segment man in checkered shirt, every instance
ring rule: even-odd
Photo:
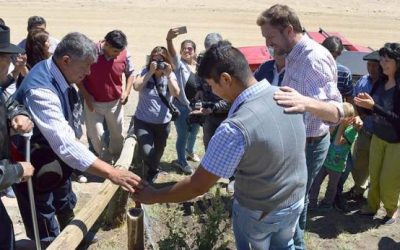
[[[282,82],[282,91],[275,94],[275,98],[279,104],[288,106],[286,112],[304,112],[304,121],[306,128],[306,155],[308,175],[304,210],[299,220],[294,237],[295,245],[296,249],[305,249],[304,242],[304,232],[306,221],[308,198],[308,192],[325,159],[330,142],[329,130],[330,122],[338,123],[342,115],[342,111],[341,102],[342,98],[337,87],[337,69],[335,61],[331,54],[323,47],[303,34],[302,26],[298,17],[294,11],[287,6],[278,4],[273,6],[261,13],[257,20],[257,24],[261,27],[262,34],[266,41],[266,46],[272,46],[274,50],[282,53],[286,53],[286,69],[284,78]]]

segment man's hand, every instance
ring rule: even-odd
[[[122,105],[124,105],[128,102],[128,98],[129,94],[125,91],[124,91],[121,96],[120,99]]]
[[[22,182],[24,182],[28,180],[28,178],[32,177],[34,172],[34,167],[30,164],[32,163],[26,162],[19,162],[19,165],[20,163],[23,169],[23,175],[21,179]]]
[[[133,173],[127,170],[123,169],[113,169],[113,170],[108,177],[109,180],[115,184],[121,186],[126,190],[132,193],[135,193],[147,186],[149,184],[146,182],[142,181],[140,177]]]
[[[26,133],[30,132],[33,128],[33,122],[27,116],[23,115],[18,115],[14,117],[11,122],[11,127],[16,131],[19,133]]]
[[[156,199],[155,198],[157,195],[157,190],[153,187],[149,185],[138,192],[132,194],[132,196],[134,200],[144,204],[152,204],[156,203]]]
[[[294,89],[286,86],[282,87],[280,87],[280,91],[275,92],[274,95],[274,99],[276,100],[277,104],[285,107],[283,111],[290,113],[303,113],[307,111],[307,106],[309,103],[311,98],[306,96],[304,96],[299,93]]]

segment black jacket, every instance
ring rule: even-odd
[[[17,102],[12,100],[10,97],[6,102],[1,96],[0,99],[0,191],[10,186],[21,178],[23,174],[23,170],[22,166],[18,163],[12,163],[10,160],[10,144],[9,127],[9,123],[11,119],[18,115],[24,115],[29,116],[24,107]]]

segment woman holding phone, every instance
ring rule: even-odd
[[[175,71],[180,89],[182,90],[177,98],[175,98],[174,103],[179,110],[181,114],[175,122],[177,134],[176,148],[178,159],[172,163],[177,166],[186,174],[191,174],[193,171],[188,164],[187,159],[197,162],[200,161],[199,157],[193,152],[197,134],[200,126],[199,124],[188,124],[187,119],[191,111],[190,102],[194,101],[198,84],[199,86],[200,81],[196,73],[196,68],[197,64],[196,59],[196,44],[191,40],[185,40],[181,43],[180,52],[178,55],[176,51],[172,40],[180,34],[186,33],[186,27],[180,27],[178,28],[173,28],[169,30],[166,38],[167,42],[167,46],[176,68]]]
[[[139,99],[136,111],[132,118],[134,126],[134,133],[137,139],[139,148],[139,153],[147,171],[144,175],[148,181],[152,181],[159,171],[159,164],[165,148],[170,129],[171,114],[168,107],[164,104],[160,96],[161,94],[170,102],[172,98],[178,96],[180,91],[178,86],[176,77],[173,69],[168,51],[165,47],[157,46],[152,51],[147,66],[135,80],[133,84],[133,89],[139,92]]]

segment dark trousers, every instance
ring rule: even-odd
[[[139,147],[139,151],[140,157],[148,168],[148,175],[153,175],[158,172],[159,164],[165,148],[167,139],[170,131],[170,123],[164,124],[153,124],[142,121],[134,117],[134,132],[137,138],[138,143]]]
[[[12,222],[7,212],[3,203],[0,198],[0,249],[5,250],[13,250],[15,247],[15,242],[13,226]]]
[[[325,195],[325,196],[322,202],[326,204],[332,205],[335,199],[336,194],[338,189],[338,184],[342,175],[342,173],[341,172],[337,172],[326,168],[327,167],[322,167],[315,179],[311,187],[311,189],[309,195],[309,206],[311,207],[315,207],[317,206],[319,191],[320,193],[320,188],[326,176],[328,175],[329,179],[327,189]]]
[[[226,119],[226,116],[222,116],[208,115],[207,117],[206,115],[205,121],[203,125],[203,141],[205,149],[206,151],[210,141],[216,130],[222,122],[223,121]]]
[[[67,179],[62,185],[49,192],[37,193],[39,192],[34,191],[35,204],[40,238],[42,245],[47,246],[55,239],[60,232],[69,222],[73,217],[73,210],[77,201],[76,195],[72,191],[71,179]],[[22,183],[14,185],[14,190],[16,193],[18,204],[22,217],[27,235],[30,239],[34,239],[34,231],[28,193],[27,183]]]

